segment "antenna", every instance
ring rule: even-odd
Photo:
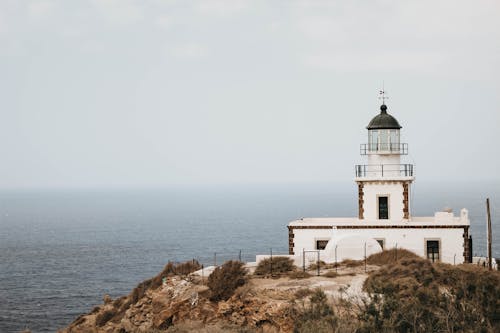
[[[381,90],[379,92],[379,100],[382,100],[382,104],[386,105],[385,104],[385,100],[390,98],[384,94],[386,94],[385,89],[384,80],[383,82],[383,86]]]

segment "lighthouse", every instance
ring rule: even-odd
[[[408,144],[400,142],[400,131],[402,127],[394,117],[387,112],[387,106],[383,103],[380,107],[380,113],[371,120],[367,126],[368,134],[367,143],[360,144],[360,155],[367,157],[367,164],[355,165],[355,180],[358,186],[358,215],[360,220],[390,220],[395,221],[408,220],[410,216],[410,186],[414,179],[413,164],[401,164],[401,157],[408,154]]]
[[[382,103],[377,114],[367,124],[367,141],[360,144],[360,154],[364,160],[364,164],[357,164],[354,168],[354,178],[357,188],[358,217],[307,217],[288,222],[288,233],[289,255],[299,263],[307,261],[306,254],[314,251],[312,261],[317,260],[316,253],[326,262],[348,259],[358,260],[384,249],[397,248],[404,248],[432,261],[455,263],[470,262],[472,258],[471,247],[471,240],[469,232],[470,223],[467,209],[461,209],[458,217],[448,210],[437,212],[432,216],[413,216],[411,208],[411,187],[415,179],[414,166],[404,161],[408,151],[408,144],[401,141],[401,125],[395,117],[389,113],[385,100],[385,94],[382,90]]]

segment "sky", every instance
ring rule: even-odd
[[[379,113],[379,89],[386,87],[388,111],[402,124],[402,141],[409,144],[408,163],[414,163],[417,181],[500,181],[500,3],[496,1],[334,1],[156,0],[144,1],[122,0],[46,0],[38,1],[0,0],[0,189],[27,188],[159,187],[177,185],[289,183],[353,181],[355,165],[367,162],[359,153],[359,145],[367,140],[366,124]]]

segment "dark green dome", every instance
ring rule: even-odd
[[[370,122],[367,127],[367,129],[371,130],[372,129],[399,129],[403,127],[399,125],[399,124],[397,120],[392,116],[387,113],[387,107],[384,103],[380,108],[381,111],[379,115],[375,116]]]

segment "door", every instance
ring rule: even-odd
[[[437,240],[427,240],[426,243],[427,243],[426,248],[427,246],[427,259],[431,260],[432,262],[439,261],[440,257],[439,248],[439,241]]]
[[[378,215],[379,219],[388,219],[388,197],[386,196],[379,196],[378,199]]]

